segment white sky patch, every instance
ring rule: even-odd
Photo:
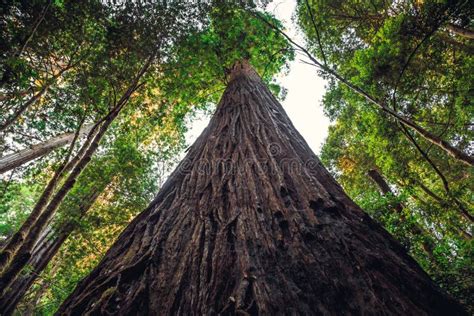
[[[290,72],[286,75],[281,75],[277,76],[278,83],[288,90],[286,98],[282,103],[285,110],[298,131],[300,132],[309,145],[316,154],[320,153],[321,147],[328,133],[329,119],[323,114],[322,99],[325,92],[325,81],[317,75],[316,68],[301,62],[299,56],[296,56],[295,60],[290,63]],[[296,26],[292,21],[292,16],[295,10],[296,1],[292,0],[278,0],[271,2],[266,9],[283,22],[287,34],[299,44],[304,44],[303,36],[298,32]],[[208,124],[210,117],[203,113],[197,115],[192,122],[186,135],[186,141],[189,146],[194,142]]]

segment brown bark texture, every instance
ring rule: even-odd
[[[56,313],[62,315],[317,315],[363,314],[368,315],[464,315],[463,309],[434,285],[428,276],[395,240],[349,199],[323,166],[294,127],[279,103],[246,62],[235,64],[226,90],[209,125],[148,207],[131,222],[95,269],[81,282]]]

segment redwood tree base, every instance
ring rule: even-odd
[[[396,241],[352,202],[324,168],[291,123],[281,106],[246,62],[236,64],[230,82],[208,127],[199,138],[149,207],[138,216],[121,235],[95,270],[80,283],[57,313],[68,315],[96,314],[125,315],[213,315],[217,314],[286,315],[331,315],[354,314],[377,315],[463,315],[463,309],[437,288],[426,274]]]

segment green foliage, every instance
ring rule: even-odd
[[[25,219],[28,215],[28,211],[32,208],[38,195],[38,191],[42,189],[38,184],[30,183],[23,181],[16,181],[8,180],[0,182],[0,189],[2,193],[0,197],[0,243],[4,241],[6,237],[14,233]]]

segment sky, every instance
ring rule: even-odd
[[[320,153],[321,146],[326,138],[329,124],[329,119],[324,115],[321,101],[325,91],[325,81],[317,75],[315,68],[300,61],[300,57],[296,56],[295,60],[290,63],[290,70],[288,74],[282,74],[277,77],[277,80],[280,85],[287,89],[287,95],[285,100],[281,102],[286,112],[297,129],[302,135],[312,149],[316,154]],[[268,5],[267,10],[272,13],[283,22],[287,34],[298,43],[304,43],[303,36],[297,32],[297,29],[291,18],[296,6],[296,1],[292,0],[275,0]],[[192,144],[208,124],[210,116],[203,114],[198,114],[191,124],[186,136],[186,141],[188,145]]]

